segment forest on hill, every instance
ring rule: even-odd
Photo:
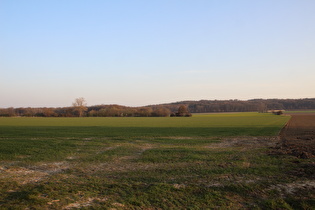
[[[265,112],[268,110],[310,110],[315,109],[315,98],[307,98],[305,99],[263,99],[241,100],[211,100],[189,101],[185,101],[167,104],[163,104],[163,106],[168,108],[174,111],[179,105],[186,105],[191,113],[197,113],[220,112],[250,112],[252,111]]]
[[[83,98],[78,99],[83,99],[82,103],[75,102],[72,106],[67,107],[51,108],[44,107],[42,108],[34,108],[30,107],[24,108],[0,108],[0,116],[5,117],[16,116],[39,117],[108,117],[156,117],[179,116],[190,116],[189,113],[200,113],[223,112],[265,112],[268,110],[315,110],[315,98],[297,99],[264,99],[240,100],[211,100],[189,101],[184,101],[172,103],[155,105],[150,105],[142,107],[131,107],[119,105],[101,105],[87,106]]]

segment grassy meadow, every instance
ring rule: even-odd
[[[25,117],[19,118],[0,118],[0,136],[5,137],[23,136],[26,137],[127,137],[153,137],[176,136],[203,136],[207,137],[212,136],[269,136],[276,135],[279,130],[285,123],[289,117],[285,116],[277,116],[269,114],[249,113],[233,113],[229,114],[210,114],[196,115],[192,117],[174,117],[170,118],[164,117],[127,117],[71,118],[29,118]]]
[[[232,113],[228,114],[210,114],[196,115],[190,118],[0,118],[0,209],[23,209],[27,208],[40,209],[155,209],[298,209],[311,209],[315,204],[314,193],[307,188],[308,176],[298,176],[297,160],[293,157],[269,155],[269,147],[274,146],[277,140],[276,135],[290,117],[255,113]],[[307,164],[312,160],[298,160],[301,167]]]

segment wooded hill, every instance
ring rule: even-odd
[[[188,107],[189,111],[192,113],[197,113],[220,112],[250,112],[252,111],[265,112],[268,110],[310,110],[315,109],[315,98],[308,98],[304,99],[259,99],[245,100],[247,101],[241,100],[211,100],[189,101],[185,101],[173,103],[165,104],[161,105],[168,108],[172,111],[175,111],[180,105],[184,105]]]
[[[253,111],[262,112],[269,110],[315,110],[315,98],[308,98],[304,99],[257,99],[242,101],[244,100],[211,100],[189,101],[184,101],[172,103],[155,105],[151,105],[143,107],[130,107],[118,105],[99,105],[84,107],[74,107],[76,106],[57,108],[30,108],[32,107],[24,108],[10,108],[0,109],[0,116],[21,116],[52,117],[75,117],[79,116],[96,117],[155,117],[162,116],[164,117],[174,115],[181,106],[186,106],[191,113],[200,113],[223,112],[249,112]]]

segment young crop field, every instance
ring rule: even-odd
[[[276,135],[280,128],[285,124],[289,117],[285,116],[276,116],[268,114],[250,113],[235,113],[231,114],[213,114],[197,115],[193,117],[182,118],[152,117],[122,117],[76,118],[0,118],[0,135],[3,137],[17,136],[42,137],[106,137],[135,137],[139,136],[144,137],[186,136],[203,136],[207,137],[212,136],[271,136]]]
[[[0,209],[159,209],[310,209],[315,206],[313,172],[303,166],[313,163],[314,159],[298,159],[294,156],[280,155],[270,155],[270,147],[275,147],[278,142],[277,135],[291,117],[254,113],[233,113],[229,114],[211,114],[197,115],[187,118],[39,118],[0,118]]]

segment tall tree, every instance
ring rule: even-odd
[[[86,100],[82,97],[78,98],[76,98],[74,102],[72,104],[74,108],[75,112],[77,112],[79,117],[82,117],[84,112],[87,110],[87,106],[86,108],[87,105]]]

